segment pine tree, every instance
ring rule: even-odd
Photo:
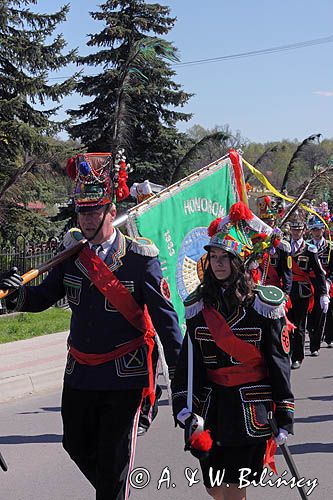
[[[91,13],[92,18],[104,22],[104,28],[98,33],[90,36],[88,46],[101,48],[97,51],[78,60],[83,65],[98,67],[102,65],[103,69],[97,76],[84,76],[76,88],[81,95],[93,99],[89,102],[82,104],[78,110],[70,110],[70,116],[80,121],[69,129],[72,137],[80,140],[88,147],[89,151],[101,151],[114,150],[119,147],[125,147],[127,155],[135,166],[137,180],[143,179],[148,175],[150,180],[161,183],[166,181],[170,176],[168,171],[173,169],[189,141],[186,135],[179,132],[176,127],[177,121],[187,121],[192,116],[174,109],[185,105],[191,96],[182,90],[180,85],[172,81],[175,74],[171,67],[169,59],[172,59],[177,49],[160,37],[171,31],[176,19],[171,17],[169,8],[158,4],[150,4],[140,0],[109,0],[100,6],[100,11]]]
[[[4,194],[3,186],[11,186],[10,178],[14,181],[27,172],[35,162],[36,155],[45,155],[50,148],[49,138],[63,128],[66,122],[55,122],[52,116],[58,111],[61,98],[73,90],[77,74],[63,82],[53,84],[48,81],[50,72],[58,70],[75,61],[76,51],[72,50],[63,55],[63,50],[66,44],[62,35],[52,36],[59,23],[65,21],[70,6],[66,5],[53,14],[42,14],[33,12],[31,8],[38,0],[1,0],[0,13],[0,187],[1,199]],[[49,105],[50,101],[55,106],[45,110],[37,109]]]

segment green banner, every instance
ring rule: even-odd
[[[164,275],[169,284],[172,302],[178,314],[181,327],[185,331],[183,300],[199,285],[200,265],[200,258],[206,253],[203,247],[208,243],[207,228],[215,218],[224,216],[229,210],[231,205],[237,200],[233,177],[233,169],[230,160],[226,158],[208,166],[167,189],[162,191],[149,200],[142,203],[130,211],[127,224],[129,233],[133,236],[141,236],[149,238],[156,244],[160,251],[159,257]]]

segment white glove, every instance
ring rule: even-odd
[[[282,428],[279,428],[279,434],[276,436],[274,438],[277,445],[282,445],[286,443],[288,438],[288,431]]]
[[[76,245],[80,240],[84,238],[83,234],[79,228],[71,228],[65,235],[63,241],[63,245],[65,249],[68,249]]]
[[[192,414],[188,408],[183,408],[177,415],[177,420],[184,425],[185,425],[185,422]]]
[[[325,315],[327,313],[330,301],[330,299],[328,295],[322,295],[320,298],[320,306],[322,310],[322,311]]]

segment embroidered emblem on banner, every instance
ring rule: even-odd
[[[288,330],[287,326],[285,325],[282,330],[281,333],[281,341],[283,349],[286,354],[289,354],[290,350],[290,342]]]
[[[171,297],[170,290],[169,286],[165,278],[162,278],[160,283],[160,287],[161,293],[163,296],[165,298],[170,301]]]
[[[209,239],[206,227],[196,227],[187,233],[181,245],[177,260],[176,279],[177,290],[179,295],[183,301],[196,289],[202,279],[205,263],[205,258],[206,252],[203,247],[209,243]]]

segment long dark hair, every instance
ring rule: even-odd
[[[209,252],[206,260],[203,281],[200,287],[200,291],[204,304],[219,309],[219,304],[222,300],[221,289],[222,286],[224,290],[223,295],[223,300],[228,310],[229,311],[241,305],[247,306],[253,301],[255,284],[249,271],[245,268],[243,263],[240,259],[229,252],[231,271],[230,277],[224,281],[218,280],[215,276],[211,268],[210,261],[210,252]]]

